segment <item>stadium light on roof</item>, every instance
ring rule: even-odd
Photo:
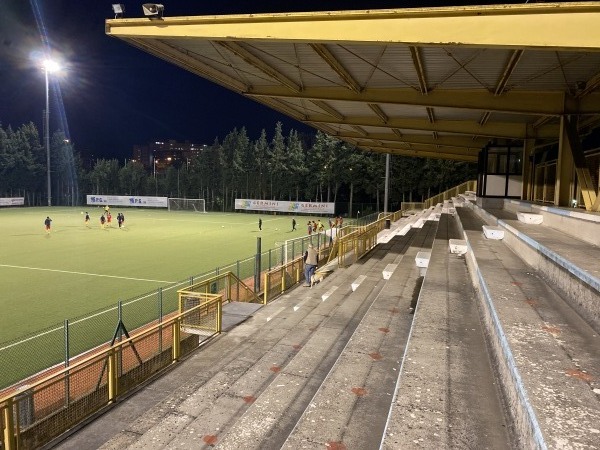
[[[112,8],[114,13],[115,13],[115,19],[124,17],[123,16],[125,11],[125,6],[122,4],[112,4]]]
[[[143,12],[145,16],[152,20],[162,19],[164,11],[164,7],[162,4],[152,3],[146,3],[142,5]]]

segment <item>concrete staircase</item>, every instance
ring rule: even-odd
[[[514,211],[504,210],[495,219],[469,199],[462,207],[449,201],[394,224],[382,234],[380,242],[366,257],[350,267],[339,269],[312,288],[299,287],[255,312],[251,318],[207,344],[187,360],[58,445],[60,449],[89,448],[118,449],[127,448],[316,449],[509,448],[563,448],[570,445],[593,449],[599,441],[600,355],[599,334],[592,320],[584,319],[544,273],[527,264],[524,249],[510,247],[511,239],[493,240],[484,238],[482,225],[524,227],[541,225],[512,224]],[[467,254],[449,252],[451,240],[454,248],[466,247]],[[416,267],[417,255],[425,261],[426,268]]]

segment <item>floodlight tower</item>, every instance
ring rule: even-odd
[[[50,154],[49,118],[49,74],[60,70],[58,63],[49,59],[43,61],[42,69],[43,69],[45,76],[45,90],[46,98],[45,121],[44,137],[47,156],[47,196],[48,206],[51,206],[51,177]]]

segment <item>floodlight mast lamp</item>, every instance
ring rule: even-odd
[[[115,15],[115,19],[124,17],[123,16],[125,11],[125,6],[122,4],[112,4],[112,8]]]
[[[49,74],[59,70],[59,66],[56,62],[49,59],[43,61],[42,69],[44,70],[45,78],[45,93],[46,97],[45,122],[44,137],[47,156],[47,198],[48,206],[52,206],[51,197],[51,177],[50,154],[49,117]]]

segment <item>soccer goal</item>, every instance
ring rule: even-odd
[[[199,199],[177,198],[168,198],[168,211],[192,211],[204,213],[206,212],[205,207],[205,199]]]

